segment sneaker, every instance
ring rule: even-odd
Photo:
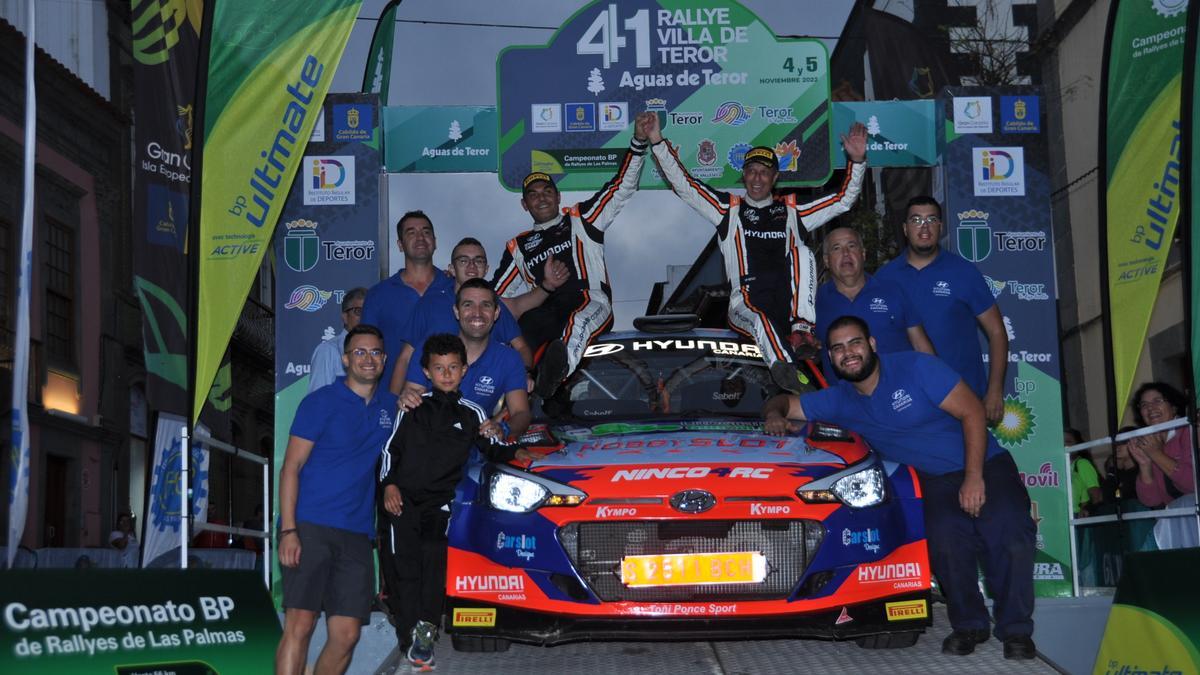
[[[1024,660],[1036,658],[1036,647],[1030,636],[1025,635],[1008,637],[1003,642],[1003,651],[1005,659],[1016,660]]]
[[[560,340],[554,340],[547,345],[539,365],[534,389],[534,393],[543,399],[547,399],[551,397],[568,374],[568,356],[565,344]]]
[[[777,385],[786,391],[797,394],[803,393],[807,390],[800,382],[796,368],[793,364],[783,360],[778,360],[770,366],[770,373],[773,380]]]
[[[942,643],[942,653],[963,656],[973,653],[976,645],[986,642],[989,638],[989,631],[985,629],[973,629],[961,630],[955,629]]]
[[[435,625],[426,621],[418,621],[411,631],[412,643],[405,654],[413,672],[427,672],[434,670],[434,647],[437,636],[437,629]]]
[[[792,325],[793,332],[788,336],[788,341],[799,360],[816,359],[820,355],[821,343],[815,333],[815,327],[812,323],[802,320]]]

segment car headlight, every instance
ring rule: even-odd
[[[883,470],[879,467],[875,465],[865,470],[843,477],[832,486],[832,491],[842,501],[851,507],[860,508],[874,505],[883,501],[885,495]]]
[[[560,484],[550,480],[503,465],[497,465],[489,474],[486,482],[488,502],[495,509],[518,513],[526,513],[545,506],[574,506],[583,502],[586,497],[585,493],[569,486]]]
[[[884,474],[882,468],[876,465],[843,477],[824,488],[800,488],[796,494],[804,501],[810,503],[819,503],[842,502],[849,506],[858,508],[876,505],[884,500],[886,495]]]

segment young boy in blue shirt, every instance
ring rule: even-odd
[[[482,407],[463,397],[459,390],[467,369],[466,347],[458,336],[437,333],[425,341],[421,356],[422,371],[432,384],[421,405],[402,414],[382,455],[380,478],[383,488],[383,505],[389,516],[389,531],[384,544],[392,554],[383,556],[398,583],[388,597],[399,640],[414,671],[425,672],[434,668],[434,645],[443,612],[448,525],[451,503],[472,447],[478,447],[489,461],[529,460],[533,457],[523,447],[480,435],[480,427],[489,417]]]

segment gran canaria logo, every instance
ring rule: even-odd
[[[202,22],[203,0],[131,0],[131,10],[134,18],[132,24],[136,30],[132,42],[135,59],[140,63],[151,66],[167,62],[170,58],[170,51],[180,41],[179,32],[188,23],[198,36]]]

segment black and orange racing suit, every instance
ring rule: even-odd
[[[523,335],[533,351],[553,339],[561,339],[567,348],[569,372],[573,372],[591,341],[612,327],[611,291],[604,256],[604,234],[624,205],[637,189],[648,143],[634,138],[622,159],[615,175],[592,197],[564,210],[559,219],[541,223],[509,240],[493,281],[494,288],[501,297],[513,297],[526,293],[542,283],[546,260],[552,257],[564,263],[570,271],[569,280],[553,292],[544,303],[526,312],[518,319]]]
[[[728,319],[732,328],[753,338],[760,348],[769,367],[779,360],[794,362],[786,338],[801,320],[815,325],[816,264],[814,256],[801,237],[799,224],[812,231],[848,210],[858,197],[865,171],[865,163],[851,162],[838,191],[806,204],[797,204],[794,195],[778,196],[758,201],[717,190],[690,175],[669,142],[658,142],[652,150],[661,173],[679,197],[715,225],[728,279],[731,285]]]

